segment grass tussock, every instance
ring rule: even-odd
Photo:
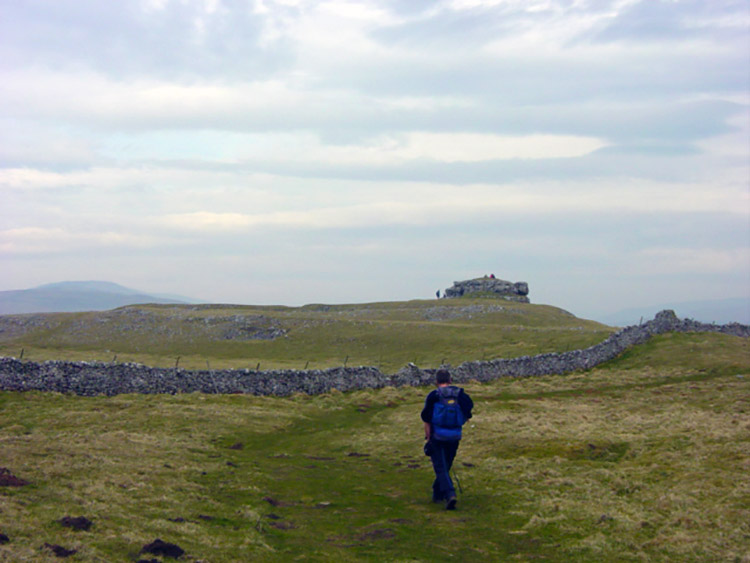
[[[201,395],[96,397],[87,398],[37,393],[0,393],[0,464],[31,483],[23,487],[0,487],[0,530],[11,542],[0,546],[0,561],[55,561],[45,542],[79,550],[74,561],[136,561],[141,547],[157,538],[180,545],[186,561],[528,561],[750,561],[750,363],[743,340],[720,336],[712,361],[708,362],[701,334],[677,339],[663,338],[617,362],[585,374],[506,380],[464,386],[475,400],[475,417],[468,422],[455,467],[462,491],[457,512],[450,513],[430,502],[431,466],[420,450],[423,442],[419,413],[427,389],[387,389],[282,398]],[[73,531],[58,522],[65,516],[85,516],[94,522],[90,531]],[[679,355],[664,368],[651,362],[664,354],[662,346]]]

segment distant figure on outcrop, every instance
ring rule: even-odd
[[[445,502],[448,510],[455,509],[457,501],[456,492],[449,473],[457,451],[462,434],[462,425],[472,417],[473,401],[463,389],[452,385],[449,370],[441,369],[436,372],[436,388],[427,395],[421,415],[424,425],[426,443],[425,454],[430,455],[436,477],[432,486],[432,502]]]
[[[438,289],[436,293],[437,300],[438,299],[440,299],[440,290]]]
[[[490,275],[490,279],[496,279],[494,273],[493,273],[491,274]]]

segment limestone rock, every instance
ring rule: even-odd
[[[491,277],[485,277],[462,281],[456,281],[451,288],[447,288],[444,292],[445,297],[450,298],[455,298],[467,295],[476,294],[476,296],[488,296],[501,298],[507,300],[524,303],[530,303],[528,296],[529,290],[527,282],[512,282]]]

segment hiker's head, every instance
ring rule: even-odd
[[[449,371],[445,369],[439,369],[436,373],[436,381],[437,385],[446,384],[451,384],[451,376]]]

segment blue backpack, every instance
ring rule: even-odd
[[[438,440],[450,440],[452,441],[461,439],[462,433],[462,426],[467,421],[457,399],[462,389],[454,386],[447,386],[437,388],[438,398],[433,409],[432,423],[434,431],[434,437]]]

